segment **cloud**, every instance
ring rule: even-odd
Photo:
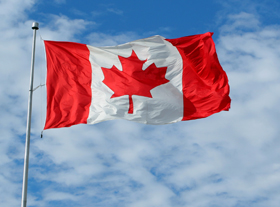
[[[91,12],[92,16],[97,17],[102,15],[106,15],[111,14],[122,16],[124,12],[121,10],[113,6],[115,5],[113,4],[109,3],[111,4],[99,4],[95,10]],[[101,9],[98,9],[99,8]]]
[[[16,206],[20,204],[23,161],[25,138],[26,119],[29,78],[31,54],[32,36],[32,32],[31,28],[32,22],[28,17],[27,13],[34,7],[35,1],[28,0],[20,1],[12,0],[10,1],[1,1],[0,6],[0,14],[1,20],[0,27],[3,32],[0,38],[1,75],[0,78],[0,112],[1,116],[0,123],[0,151],[0,191],[2,195],[0,201],[0,206]],[[81,31],[89,23],[83,20],[71,20],[63,16],[53,16],[52,21],[56,28],[49,25],[40,25],[40,31],[44,37],[52,39],[59,38],[63,33],[64,38],[74,39],[74,37],[77,33],[76,27]],[[32,127],[32,133],[36,133],[37,137],[41,127],[40,122],[41,111],[40,89],[34,92],[33,107],[33,117],[35,120]],[[44,53],[41,53],[43,49],[42,42],[37,38],[36,58],[35,62],[36,66],[34,86],[37,86],[40,82],[44,83],[44,78],[40,76],[40,71],[44,66]],[[31,158],[40,154],[35,154],[31,152]],[[30,195],[30,200],[32,200],[32,195]]]
[[[26,12],[30,10],[34,5],[35,4],[35,0],[21,0],[23,1],[15,0],[3,0],[1,1],[0,16],[2,17],[0,25],[1,29],[5,29],[15,27],[19,25],[17,24],[20,22],[22,21],[17,21],[23,18],[26,19],[27,17]]]
[[[228,15],[227,23],[221,27],[221,31],[224,33],[229,32],[237,32],[239,31],[243,33],[246,31],[250,30],[254,30],[260,26],[260,22],[255,16],[255,15],[249,13],[241,12],[241,13],[233,15]]]
[[[78,41],[78,39],[76,39],[76,35],[77,36],[83,32],[88,26],[95,25],[95,22],[92,22],[81,19],[70,19],[66,16],[62,15],[49,15],[49,21],[47,25],[43,25],[42,29],[41,27],[40,30],[41,35],[42,33],[43,39],[49,40],[62,41]]]
[[[107,11],[111,13],[113,13],[119,15],[123,15],[123,11],[115,8],[108,8]]]

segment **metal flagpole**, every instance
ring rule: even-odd
[[[25,151],[24,164],[23,177],[22,196],[21,207],[26,207],[27,203],[27,196],[28,176],[29,157],[30,139],[31,120],[32,106],[33,88],[34,68],[35,54],[36,34],[36,30],[40,29],[39,28],[39,23],[35,22],[34,21],[32,25],[33,33],[33,41],[32,50],[31,67],[30,78],[29,97],[28,104],[27,121],[26,136]]]

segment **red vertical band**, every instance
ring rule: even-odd
[[[128,112],[129,114],[133,114],[133,102],[132,95],[129,95],[129,108]]]
[[[44,129],[66,127],[82,123],[87,123],[88,113],[89,115],[89,109],[91,102],[91,86],[92,74],[91,65],[89,61],[89,57],[90,53],[86,45],[77,43],[65,42],[45,41],[47,64],[47,113],[45,127]]]
[[[212,33],[209,32],[204,34],[190,36],[174,39],[165,39],[177,48],[182,58],[183,64],[182,87],[184,106],[184,112],[182,120],[187,120],[207,117],[208,116],[214,113],[229,109],[231,100],[229,96],[229,88],[227,75],[219,63],[212,38]]]

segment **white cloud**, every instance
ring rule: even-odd
[[[253,29],[253,30],[259,27],[260,25],[260,23],[258,19],[252,14],[244,12],[241,12],[241,13],[233,15],[228,15],[227,22],[226,24],[221,27],[222,32],[236,32],[241,31],[239,32],[244,32],[244,30]]]
[[[40,28],[40,32],[42,35],[43,39],[47,40],[62,41],[79,41],[79,40],[75,38],[75,36],[81,34],[87,27],[88,26],[96,24],[94,22],[90,22],[82,19],[70,19],[67,17],[63,15],[50,15],[49,17],[50,19],[48,24],[46,25],[41,25],[44,27]]]
[[[107,11],[111,13],[117,14],[118,15],[122,15],[123,13],[123,11],[115,8],[107,8]]]
[[[35,0],[2,0],[1,3],[0,12],[0,16],[2,17],[0,25],[1,30],[4,29],[8,30],[10,28],[15,28],[23,21],[19,21],[19,20],[27,18],[26,11],[30,10],[35,3]]]

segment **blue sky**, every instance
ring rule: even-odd
[[[150,207],[278,207],[280,202],[280,140],[279,136],[280,106],[280,2],[275,0],[259,1],[208,1],[204,0],[192,1],[127,1],[84,1],[52,0],[48,1],[32,0],[0,0],[0,74],[0,206],[20,206],[21,194],[27,106],[31,54],[32,34],[31,25],[34,20],[40,23],[36,51],[35,86],[45,83],[45,56],[42,38],[51,40],[74,41],[99,46],[111,46],[158,34],[167,38],[172,38],[214,31],[214,38],[219,59],[228,76],[231,89],[232,106],[229,112],[222,112],[203,119],[161,126],[152,126],[119,120],[103,122],[95,125],[79,125],[68,128],[48,130],[44,132],[44,139],[40,138],[45,116],[45,88],[41,87],[34,92],[28,195],[28,206],[33,207],[79,206]]]

